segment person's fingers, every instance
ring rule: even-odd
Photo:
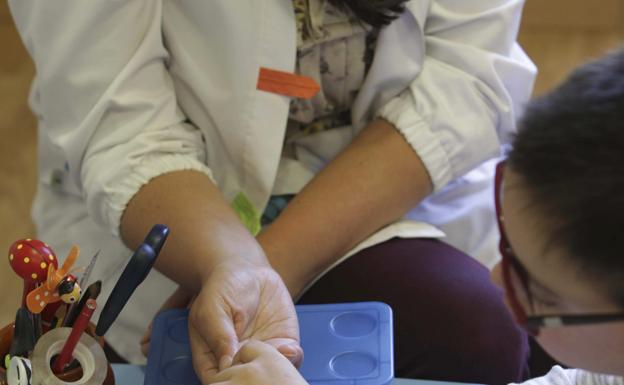
[[[141,350],[144,356],[147,357],[149,352],[149,348],[151,340],[152,324],[153,323],[150,323],[145,333],[142,337],[139,343],[140,345]]]
[[[241,373],[245,371],[246,368],[244,364],[237,364],[228,368],[218,372],[218,373],[211,377],[210,385],[219,384],[223,384],[227,383],[228,384],[234,379],[236,384],[241,382],[235,380],[240,380]]]
[[[294,366],[298,368],[302,365],[304,357],[304,352],[300,345],[296,343],[287,343],[289,344],[284,344],[277,347],[277,350],[289,360]]]
[[[140,348],[143,355],[147,358],[149,354],[149,350],[150,346],[149,340],[148,342],[143,343],[140,343]]]
[[[218,364],[215,356],[206,343],[193,324],[189,323],[189,337],[192,354],[192,360],[195,371],[202,384],[209,384],[218,371]]]
[[[149,343],[149,342],[151,339],[152,326],[152,322],[151,321],[142,337],[141,336],[140,344]]]
[[[190,323],[194,325],[195,329],[205,342],[207,346],[214,354],[217,358],[218,362],[218,368],[222,370],[231,366],[232,360],[238,346],[238,338],[234,326],[233,315],[230,315],[224,308],[225,305],[204,303],[198,299],[192,306],[189,318]]]
[[[250,340],[239,350],[234,358],[234,363],[248,363],[263,355],[274,355],[281,354],[291,362],[295,367],[299,367],[301,365],[303,358],[303,349],[296,343],[283,344],[276,348],[276,342],[272,341],[268,343],[256,340]]]
[[[273,338],[269,340],[263,342],[265,342],[272,346],[290,361],[297,368],[301,366],[304,357],[304,353],[298,341],[294,339],[290,338]]]
[[[266,343],[256,340],[250,340],[239,350],[234,358],[234,363],[240,363],[245,364],[250,362],[258,358],[263,355],[275,355],[279,354],[277,350],[272,346]]]

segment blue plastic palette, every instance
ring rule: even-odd
[[[389,385],[393,378],[393,351],[392,312],[389,306],[376,302],[321,305],[301,305],[296,307],[300,325],[301,343],[305,353],[304,362],[300,370],[304,378],[312,385]],[[144,385],[201,385],[193,371],[187,326],[188,310],[171,310],[159,314],[154,320],[148,361]]]

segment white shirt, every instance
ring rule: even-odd
[[[291,0],[198,0],[58,1],[10,0],[11,13],[37,70],[29,102],[39,121],[39,153],[40,183],[33,210],[39,237],[52,245],[58,255],[65,255],[72,243],[78,243],[84,251],[77,265],[85,265],[96,250],[102,251],[92,277],[103,279],[102,299],[107,296],[130,255],[119,238],[119,221],[128,201],[149,179],[166,172],[185,169],[199,170],[212,178],[228,200],[243,192],[261,213],[275,185],[290,101],[287,97],[256,90],[259,68],[264,67],[292,72],[295,64],[296,32]],[[310,139],[311,163],[325,163],[338,154],[373,117],[382,116],[394,124],[422,159],[435,186],[435,193],[401,220],[362,242],[360,248],[397,236],[446,236],[445,240],[490,266],[496,259],[496,233],[491,201],[492,162],[481,163],[498,155],[501,144],[508,143],[533,84],[536,69],[516,43],[523,0],[413,0],[406,3],[406,13],[380,32],[372,65],[352,108],[352,127],[341,131],[337,138],[333,130]],[[121,354],[135,363],[142,360],[137,341],[157,309],[177,285],[154,271],[139,289],[106,337]]]
[[[578,369],[564,369],[559,366],[554,366],[548,374],[539,378],[532,379],[523,383],[522,385],[624,385],[624,377],[594,373]]]

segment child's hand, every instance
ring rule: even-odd
[[[218,373],[215,377],[211,379],[211,384],[228,385],[246,385],[250,384],[259,385],[309,385],[301,376],[293,364],[272,346],[263,342],[251,340],[241,348],[235,357],[233,366]]]

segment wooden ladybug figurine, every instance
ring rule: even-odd
[[[57,287],[57,290],[61,300],[66,303],[71,304],[77,301],[80,299],[81,289],[77,282],[77,278],[72,274],[68,274],[70,275],[65,276],[61,282]]]
[[[50,265],[55,269],[59,268],[56,255],[52,249],[45,243],[39,240],[33,239],[21,239],[13,243],[9,249],[9,262],[14,272],[24,280],[24,290],[23,299],[25,300],[27,294],[39,285],[47,280],[47,275]]]

